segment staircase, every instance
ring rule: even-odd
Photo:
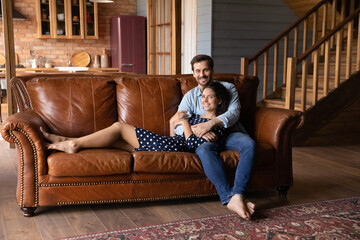
[[[332,103],[326,100],[329,96],[352,76],[356,76],[356,80],[360,83],[360,74],[356,74],[360,69],[360,5],[358,0],[322,0],[305,15],[274,39],[251,58],[241,58],[241,74],[258,76],[263,87],[262,98],[258,103],[259,106],[292,109],[304,112],[305,120],[303,127],[299,131],[298,142],[305,141],[308,136],[323,125],[314,123],[322,123],[331,116],[319,110],[319,103],[323,102]],[[344,107],[339,105],[339,109],[333,109],[333,113]],[[315,110],[322,112],[320,116]],[[358,90],[360,98],[360,84]],[[358,96],[353,96],[355,101]],[[327,106],[328,112],[332,111]]]
[[[335,89],[348,78],[346,75],[346,59],[347,55],[346,50],[340,51],[340,63],[339,69],[336,69],[336,50],[329,50],[328,71],[328,79],[326,84],[325,77],[325,64],[323,56],[319,58],[317,73],[317,96],[314,96],[314,63],[308,63],[308,70],[306,76],[306,103],[305,108],[308,110],[319,101]],[[286,94],[286,83],[276,89],[277,90],[267,95],[267,97],[258,103],[261,106],[280,108],[285,108]],[[298,72],[296,76],[294,94],[294,109],[296,110],[303,111],[301,102],[302,92],[302,73]],[[354,73],[359,70],[356,65],[357,59],[357,49],[353,48],[351,54],[351,67],[350,72]],[[339,71],[339,82],[337,85],[335,79],[336,71]],[[353,39],[352,46],[356,46],[357,42],[357,39]],[[346,44],[343,44],[343,49],[346,49]]]

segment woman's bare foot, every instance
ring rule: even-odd
[[[79,148],[75,141],[73,140],[68,140],[66,141],[59,142],[53,143],[48,145],[48,149],[53,149],[61,151],[68,153],[74,153],[78,152]]]
[[[40,130],[45,138],[46,139],[52,143],[62,142],[68,140],[68,138],[66,137],[53,134],[51,134],[47,132],[41,127],[40,126]]]
[[[249,202],[245,203],[243,196],[239,194],[236,194],[232,196],[228,204],[227,203],[227,208],[232,211],[238,214],[238,215],[246,220],[250,220],[251,216],[254,212],[255,206],[253,203]]]

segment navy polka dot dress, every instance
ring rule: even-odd
[[[135,126],[135,130],[139,143],[140,147],[133,150],[136,151],[161,151],[184,152],[193,152],[199,146],[206,141],[205,139],[196,137],[193,133],[186,141],[184,134],[181,137],[180,135],[174,136],[162,136],[152,132]],[[209,121],[211,119],[202,118],[198,115],[195,115],[188,120],[190,125],[194,125],[200,123]],[[215,129],[214,131],[218,138],[222,136],[224,132],[224,127],[220,126]]]

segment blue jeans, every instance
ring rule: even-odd
[[[250,177],[254,157],[255,147],[255,143],[248,135],[241,132],[233,132],[224,139],[222,139],[217,143],[207,142],[202,144],[195,150],[200,159],[205,173],[208,178],[214,185],[217,190],[218,194],[223,205],[227,204],[230,200],[231,196],[235,194],[244,194]],[[234,183],[232,187],[230,186],[223,163],[220,158],[218,153],[225,150],[234,150],[240,152],[240,159],[236,169]]]

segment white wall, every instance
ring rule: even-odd
[[[192,73],[191,65],[190,63],[192,58],[196,55],[197,49],[197,43],[196,45],[197,37],[197,0],[182,0],[181,13],[181,69],[181,73],[184,74]]]

